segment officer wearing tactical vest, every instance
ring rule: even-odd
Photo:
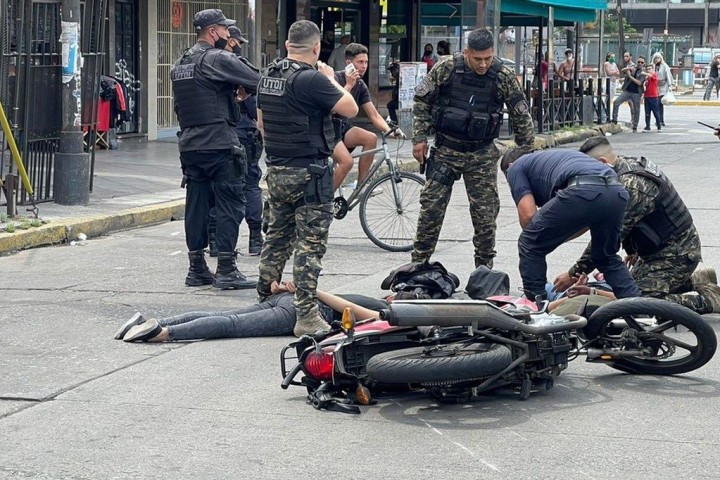
[[[180,124],[179,147],[181,164],[187,187],[186,192],[185,224],[186,240],[189,251],[190,268],[186,280],[186,285],[193,286],[212,284],[218,289],[253,288],[257,282],[248,280],[236,267],[235,252],[240,221],[244,215],[245,203],[243,188],[245,159],[234,129],[237,118],[237,109],[234,102],[236,86],[242,86],[250,93],[255,93],[259,75],[231,53],[224,50],[229,38],[228,27],[235,24],[234,20],[228,20],[220,9],[206,9],[195,14],[193,23],[197,31],[197,43],[185,52],[172,68],[171,73],[175,111]],[[208,213],[214,203],[216,213],[218,262],[215,276],[210,272],[204,258],[204,249],[208,244]]]
[[[714,269],[702,269],[695,272],[701,258],[701,243],[689,210],[668,178],[656,164],[646,158],[622,157],[616,154],[606,137],[595,137],[586,141],[581,147],[580,151],[612,167],[630,195],[622,227],[621,238],[623,247],[627,254],[626,261],[633,266],[631,273],[644,296],[663,298],[683,305],[701,314],[720,312],[720,289]],[[562,274],[555,279],[556,290],[561,291],[573,283],[573,277],[579,274],[592,272],[594,266],[588,250],[567,273]],[[686,293],[694,290],[698,295]]]
[[[246,203],[245,218],[249,231],[248,254],[252,256],[260,254],[263,241],[261,230],[262,222],[262,192],[259,184],[262,173],[258,163],[262,154],[263,146],[262,138],[257,128],[256,97],[246,92],[244,88],[240,86],[236,92],[237,106],[239,110],[237,123],[235,128],[240,144],[244,147],[248,162],[244,191]],[[228,43],[225,49],[236,55],[239,60],[259,74],[259,70],[242,55],[242,45],[249,43],[237,26],[230,26]],[[213,211],[211,215],[209,228],[210,242],[209,252],[211,257],[217,257],[217,245],[215,239],[215,220]]]
[[[503,117],[503,105],[507,106],[518,148],[531,151],[534,142],[532,121],[526,100],[513,72],[494,56],[493,34],[483,28],[470,32],[464,52],[442,58],[417,86],[414,98],[413,155],[418,162],[426,164],[426,182],[420,198],[421,208],[412,256],[414,262],[427,260],[434,252],[454,183],[463,176],[466,187],[474,230],[473,238],[475,265],[493,266],[496,220],[499,210],[499,201],[497,189],[497,164],[500,154],[493,140],[498,137]],[[435,130],[435,145],[428,158],[427,136]]]
[[[291,24],[285,46],[288,51],[288,58],[271,63],[258,86],[258,126],[263,134],[267,159],[268,211],[268,228],[260,259],[258,289],[260,302],[271,296],[271,283],[279,280],[294,246],[294,267],[295,301],[297,320],[294,333],[298,336],[330,328],[319,314],[317,303],[317,280],[322,267],[321,260],[325,252],[329,227],[333,217],[333,171],[328,159],[335,145],[335,131],[331,114],[336,113],[345,117],[353,117],[358,113],[358,108],[351,94],[335,81],[333,69],[318,60],[321,46],[320,30],[313,22],[302,20]]]

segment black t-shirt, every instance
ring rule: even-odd
[[[631,81],[629,81],[626,91],[630,93],[641,93],[640,88],[641,90],[641,86]],[[634,78],[638,80],[642,80],[642,75],[641,77],[642,69],[637,67],[634,73]]]
[[[353,87],[350,91],[350,93],[353,97],[359,108],[366,103],[371,102],[371,96],[368,87],[362,79],[358,79]],[[335,71],[335,79],[343,88],[347,82],[345,71]]]
[[[609,166],[582,153],[566,149],[554,149],[534,153],[522,156],[512,164],[507,173],[507,180],[510,186],[512,195],[516,205],[526,194],[532,194],[537,206],[542,206],[552,198],[557,190],[563,189],[571,178],[581,175],[602,176],[617,176],[614,170]]]
[[[342,98],[343,94],[325,75],[313,69],[314,70],[303,70],[296,74],[292,83],[291,91],[285,93],[292,96],[297,106],[311,118],[321,118],[329,114],[337,102]],[[274,165],[284,165],[293,160],[292,158],[278,157],[267,157],[267,163]],[[264,96],[257,96],[257,109],[263,110],[262,100]],[[297,157],[306,157],[311,156],[309,152],[297,151]],[[263,119],[267,119],[271,112],[263,112]]]

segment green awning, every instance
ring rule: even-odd
[[[501,12],[514,15],[520,15],[528,17],[548,17],[548,7],[554,7],[554,17],[557,22],[592,22],[596,20],[596,10],[605,10],[607,7],[607,2],[600,0],[585,0],[581,1],[573,0],[501,0]]]

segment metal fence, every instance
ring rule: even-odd
[[[61,42],[61,0],[10,0],[0,11],[0,100],[7,113],[13,134],[38,202],[53,200],[53,169],[62,123]],[[87,0],[82,2],[81,49],[84,60],[81,94],[83,108],[81,121],[89,137],[88,145],[94,145],[99,79],[104,67],[103,38],[107,0]],[[15,175],[16,171],[4,134],[0,132],[0,176]],[[29,195],[23,185],[15,193],[14,202],[25,205],[29,200]],[[91,154],[91,170],[94,165],[94,154]],[[8,198],[0,199],[7,204]]]

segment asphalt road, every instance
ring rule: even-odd
[[[422,394],[386,398],[355,416],[316,411],[305,403],[302,389],[280,390],[279,351],[291,338],[262,338],[150,345],[127,344],[111,339],[118,325],[137,310],[156,317],[197,309],[223,309],[254,301],[253,291],[217,292],[210,288],[188,289],[182,284],[187,267],[182,223],[176,222],[90,240],[83,245],[40,248],[0,259],[0,478],[407,478],[432,475],[438,478],[717,478],[720,440],[720,360],[715,359],[695,373],[674,377],[626,375],[604,366],[576,360],[559,378],[554,389],[521,402],[510,392],[488,394],[464,405],[438,405]],[[720,267],[720,214],[718,206],[718,141],[697,120],[715,124],[719,113],[709,108],[669,108],[663,133],[623,133],[610,138],[621,153],[646,155],[661,165],[689,205],[701,235],[706,264]],[[330,291],[381,295],[380,282],[392,268],[409,260],[409,255],[380,251],[363,234],[354,211],[334,223],[320,287]],[[472,268],[471,230],[464,187],[458,182],[435,257],[465,282]],[[506,183],[500,183],[502,209],[498,221],[496,268],[510,272],[513,288],[519,286],[516,246],[519,228]],[[560,248],[549,259],[550,276],[570,266],[585,246],[582,237]],[[256,257],[239,258],[242,271],[256,272]],[[717,332],[720,316],[705,316]],[[620,117],[629,118],[626,106]]]

